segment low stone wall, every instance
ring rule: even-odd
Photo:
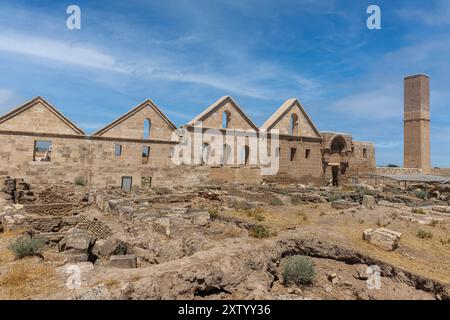
[[[376,174],[404,174],[402,175],[409,174],[423,174],[422,169],[418,168],[411,168],[393,167],[377,167],[376,170]]]
[[[450,168],[435,168],[431,170],[431,173],[434,175],[450,177]]]

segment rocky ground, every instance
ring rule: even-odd
[[[408,190],[386,186],[376,188],[365,185],[348,188],[317,188],[300,185],[275,185],[247,186],[243,185],[201,186],[194,188],[157,188],[126,193],[118,189],[95,190],[80,186],[33,187],[24,182],[7,180],[0,201],[0,299],[450,299],[450,208],[447,198],[450,194],[450,186],[415,186]],[[282,273],[284,259],[293,255],[307,255],[313,260],[316,276],[310,285],[285,285]],[[45,242],[38,255],[17,259],[8,247],[24,234]],[[377,266],[381,276],[378,288],[374,288],[373,266]]]

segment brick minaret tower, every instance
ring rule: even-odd
[[[429,84],[429,76],[422,74],[405,77],[404,82],[404,168],[421,168],[425,174],[431,173],[430,149],[430,107]]]

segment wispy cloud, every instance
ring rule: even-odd
[[[426,8],[411,7],[399,9],[397,10],[397,14],[402,18],[411,22],[416,23],[420,22],[430,26],[446,26],[450,25],[450,2],[447,0],[439,0],[434,3],[432,8]]]
[[[85,67],[109,70],[117,72],[125,72],[129,71],[118,66],[116,59],[112,56],[104,53],[93,47],[82,45],[40,37],[30,36],[23,34],[3,31],[0,35],[0,51],[26,55],[75,65]]]

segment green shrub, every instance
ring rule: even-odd
[[[271,205],[274,206],[282,206],[283,204],[282,200],[278,198],[273,198],[271,201]]]
[[[250,237],[251,236],[257,238],[266,238],[270,236],[269,232],[265,227],[261,225],[256,225],[258,226],[251,227],[249,230]]]
[[[16,258],[20,259],[26,256],[32,256],[37,255],[44,244],[45,243],[41,239],[35,238],[29,236],[26,236],[18,238],[9,246],[9,249],[13,252],[16,257]]]
[[[355,192],[361,196],[368,195],[373,196],[377,193],[367,188],[361,186],[357,186]]]
[[[425,200],[429,198],[429,192],[424,190],[416,190],[415,192],[414,190],[414,195],[418,198],[419,198],[423,200]]]
[[[79,176],[75,178],[75,185],[82,186],[86,186],[87,183],[85,178],[80,176]]]
[[[334,193],[332,193],[331,195],[330,193],[329,200],[330,202],[334,202],[340,200],[342,200],[342,196],[338,194]]]
[[[288,285],[292,283],[299,285],[306,285],[312,283],[316,275],[314,263],[309,257],[299,255],[295,255],[285,259],[282,272],[284,284]]]
[[[428,240],[432,238],[433,236],[431,232],[428,232],[423,230],[419,230],[416,235],[418,238]]]

